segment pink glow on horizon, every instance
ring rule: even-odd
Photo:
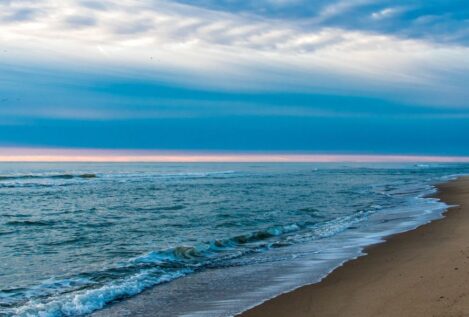
[[[189,163],[194,162],[308,162],[312,163],[333,162],[408,162],[469,162],[469,156],[427,156],[405,155],[369,155],[339,154],[303,154],[281,153],[241,153],[219,152],[189,152],[177,151],[117,150],[73,149],[46,149],[24,148],[0,148],[0,162],[173,162],[178,163],[187,162]]]

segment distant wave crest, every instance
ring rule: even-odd
[[[75,178],[88,179],[96,178],[97,176],[96,174],[90,173],[85,173],[83,174],[34,174],[14,175],[0,176],[0,181],[19,180],[23,180],[44,179],[71,179]]]

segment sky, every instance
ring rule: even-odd
[[[19,149],[89,149],[108,151],[151,151],[260,153],[381,155],[469,156],[469,1],[269,0],[246,1],[236,0],[184,0],[172,1],[150,0],[0,0],[0,147],[12,155]]]

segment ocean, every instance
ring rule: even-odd
[[[435,185],[469,172],[469,164],[273,164],[249,163],[237,164],[89,163],[1,163],[0,168],[0,316],[209,316],[232,316],[279,294],[320,280],[335,268],[347,261],[362,255],[367,246],[382,242],[386,236],[412,229],[442,216],[448,206],[429,195],[435,193]]]

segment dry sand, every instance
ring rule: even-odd
[[[439,186],[438,198],[449,204],[458,206],[449,209],[444,219],[438,220],[412,231],[390,237],[385,243],[367,249],[368,255],[349,262],[332,273],[320,283],[302,287],[290,293],[283,294],[240,315],[242,317],[277,317],[328,316],[367,317],[390,316],[394,317],[407,316],[417,317],[444,316],[469,316],[469,176]]]

